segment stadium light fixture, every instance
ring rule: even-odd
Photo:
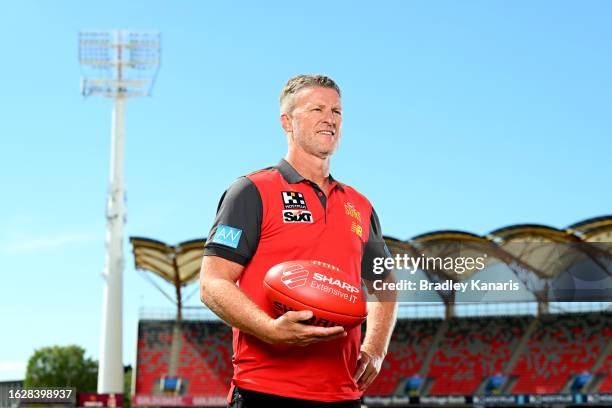
[[[160,64],[160,34],[156,32],[136,32],[124,30],[111,31],[89,31],[79,33],[79,60],[82,72],[81,83],[81,93],[85,96],[102,96],[114,99],[112,118],[110,186],[106,212],[107,225],[106,246],[106,257],[103,275],[104,280],[102,324],[98,381],[98,393],[123,393],[122,324],[122,277],[124,264],[123,245],[123,232],[126,214],[124,180],[124,140],[125,104],[127,97],[150,96]]]

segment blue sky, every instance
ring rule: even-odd
[[[2,345],[0,349],[0,380],[22,378],[26,361],[36,348],[56,344],[80,344],[93,357],[98,358],[105,228],[104,214],[109,170],[111,100],[80,97],[77,35],[80,30],[121,28],[162,32],[162,66],[151,98],[132,99],[127,104],[126,157],[128,216],[125,236],[145,236],[172,243],[207,235],[220,194],[237,176],[277,162],[287,147],[278,119],[277,95],[288,77],[301,73],[326,73],[336,79],[343,91],[343,141],[331,165],[334,176],[366,193],[378,211],[385,234],[404,239],[436,229],[459,229],[481,234],[513,223],[539,223],[559,227],[611,212],[612,56],[612,3],[604,1],[468,1],[326,2],[290,3],[119,1],[91,2],[23,1],[6,3],[0,16],[2,103],[0,130],[1,171],[0,230]],[[131,250],[126,242],[124,314],[124,363],[133,365],[139,307],[171,307],[170,303],[134,270]]]

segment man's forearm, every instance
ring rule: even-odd
[[[235,283],[221,278],[209,280],[204,287],[202,295],[202,300],[209,308],[226,322],[242,331],[256,336],[265,341],[270,341],[267,337],[268,327],[272,319],[238,288]]]
[[[397,312],[397,303],[388,301],[384,302],[380,301],[376,301],[368,303],[368,314],[366,328],[366,332],[363,344],[365,350],[380,356],[386,355],[389,342],[395,325]]]

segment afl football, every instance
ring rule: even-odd
[[[313,260],[296,260],[281,263],[274,266],[266,274],[264,280],[264,290],[271,303],[276,316],[280,316],[288,311],[311,310],[314,316],[304,323],[323,327],[342,326],[347,330],[361,324],[368,315],[360,282],[352,282],[338,267],[324,262]]]

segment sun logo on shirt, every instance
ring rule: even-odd
[[[345,214],[349,216],[356,219],[360,222],[361,222],[361,217],[360,213],[351,202],[347,202],[344,204]]]

